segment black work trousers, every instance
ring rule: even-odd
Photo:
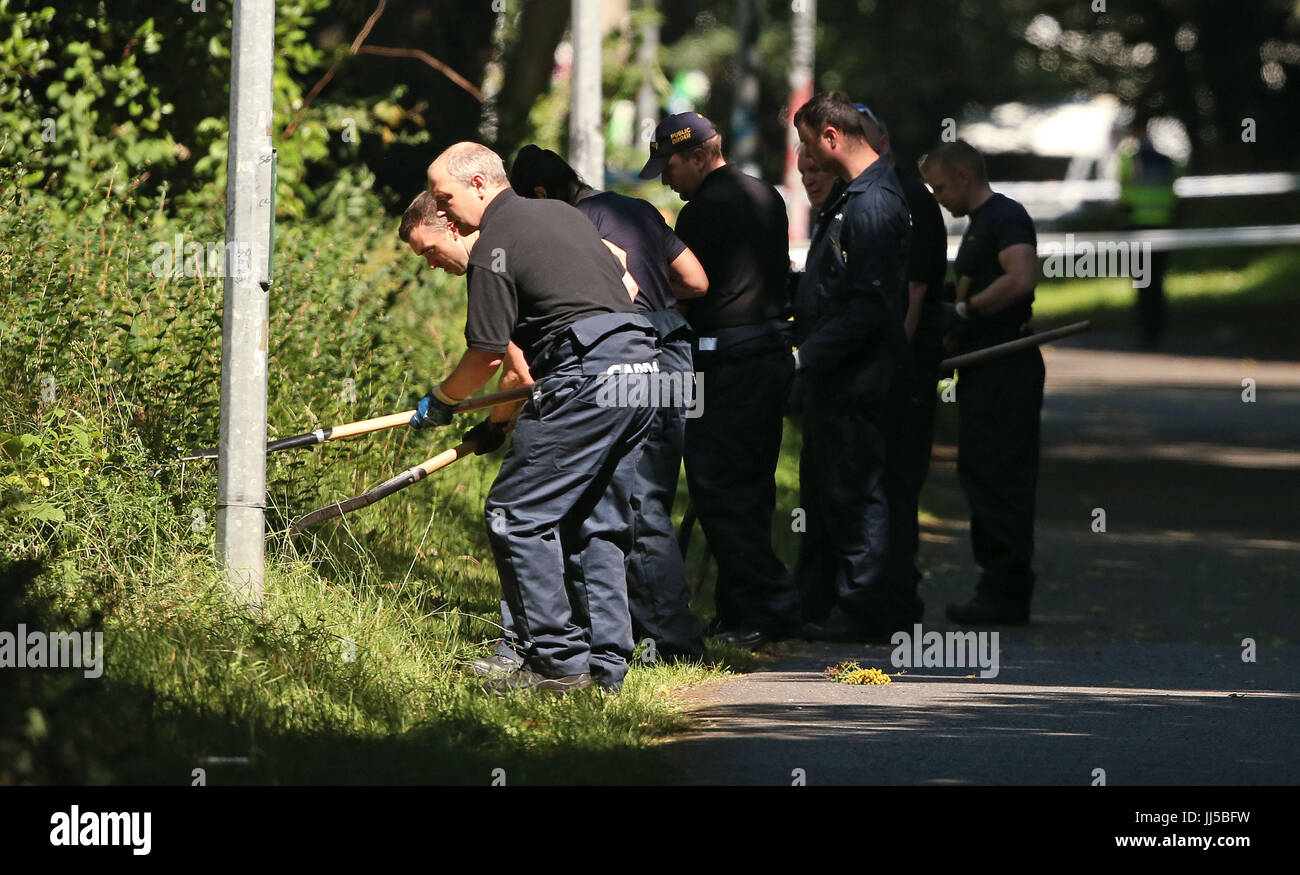
[[[992,602],[1012,608],[1028,608],[1036,579],[1032,568],[1036,490],[1039,462],[1040,419],[1045,375],[1041,352],[1034,348],[997,358],[960,370],[957,391],[959,432],[958,445],[958,473],[971,513],[971,538],[975,558],[982,570],[976,591]]]
[[[716,592],[716,626],[726,630],[783,631],[799,621],[798,596],[793,580],[772,547],[771,534],[775,500],[775,473],[781,446],[784,409],[794,376],[793,358],[786,343],[785,347],[747,355],[697,351],[696,366],[701,378],[698,418],[687,419],[684,462],[691,499],[718,569]]]

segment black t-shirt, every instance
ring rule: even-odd
[[[924,351],[937,352],[941,339],[941,304],[944,294],[943,289],[947,268],[947,239],[945,227],[938,203],[920,178],[911,173],[895,168],[911,216],[912,236],[907,272],[908,282],[924,283],[927,287],[913,341],[913,348],[920,354]]]
[[[688,303],[687,319],[698,333],[780,319],[784,311],[784,285],[789,266],[788,221],[784,202],[775,188],[728,165],[723,165],[706,176],[695,196],[681,208],[675,232],[701,262],[710,283],[707,294]]]
[[[954,265],[959,286],[963,275],[971,278],[967,300],[986,288],[1005,273],[998,259],[998,254],[1012,245],[1026,243],[1036,247],[1036,233],[1031,218],[1021,204],[1001,194],[995,193],[970,215],[969,225],[964,235]],[[1029,297],[997,312],[980,318],[975,325],[991,329],[1002,329],[1019,326],[1032,318],[1032,292]]]
[[[607,191],[583,199],[575,205],[595,226],[601,237],[627,252],[627,269],[640,288],[635,302],[640,311],[651,312],[671,309],[675,301],[670,285],[668,265],[687,248],[667,224],[657,209],[647,201]]]
[[[592,224],[571,206],[558,200],[527,200],[505,188],[488,204],[480,224],[480,234],[471,254],[467,276],[468,302],[465,334],[468,347],[502,354],[512,340],[520,347],[529,363],[570,324],[587,317],[605,313],[636,313],[622,280],[623,267],[602,241]]]

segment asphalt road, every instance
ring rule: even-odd
[[[661,744],[667,783],[726,784],[1089,785],[1103,777],[1109,785],[1254,785],[1299,783],[1300,668],[1300,364],[1051,347],[1046,351],[1048,380],[1044,412],[1036,561],[1039,578],[1031,626],[999,629],[998,676],[980,678],[973,668],[896,668],[888,646],[834,646],[789,642],[770,649],[764,669],[685,692],[698,728]],[[951,631],[942,606],[968,596],[977,573],[970,556],[964,502],[956,478],[950,415],[944,417],[926,498],[937,515],[923,526],[924,631]],[[821,670],[848,658],[891,674],[889,685],[851,686],[825,680]],[[1253,380],[1254,401],[1243,400],[1243,380]],[[1095,531],[1096,509],[1105,511],[1105,531]],[[1246,638],[1254,644],[1254,661],[1243,660]]]

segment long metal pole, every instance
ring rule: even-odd
[[[260,606],[264,581],[264,534],[267,394],[268,303],[271,274],[271,224],[273,216],[274,154],[271,135],[275,0],[236,0],[233,11],[226,234],[216,541],[219,564],[237,598]]]
[[[813,95],[816,12],[816,0],[792,0],[792,34],[791,67],[789,80],[790,98],[788,106],[787,145],[784,180],[786,192],[790,240],[799,242],[807,241],[809,232],[809,208],[803,192],[797,166],[798,136],[793,124],[794,113]]]
[[[972,366],[988,360],[1013,353],[1025,349],[1042,345],[1054,340],[1085,332],[1091,329],[1091,323],[1087,320],[1048,330],[946,359],[940,362],[938,368],[940,372]]]
[[[658,63],[660,25],[654,0],[645,0],[643,8],[647,14],[641,29],[641,40],[637,54],[637,62],[642,79],[637,94],[637,131],[636,146],[644,152],[653,136],[653,127],[658,124],[660,104],[652,79]]]
[[[757,112],[760,86],[757,70],[760,61],[758,45],[761,22],[761,10],[756,0],[737,0],[737,20],[738,48],[736,58],[736,84],[732,115],[732,142],[728,151],[729,159],[744,172],[754,176],[762,175],[757,160],[758,148]]]
[[[571,13],[571,30],[573,46],[573,62],[571,88],[569,160],[572,166],[587,183],[599,189],[604,188],[604,139],[602,131],[601,49],[602,19],[599,0],[572,0]]]

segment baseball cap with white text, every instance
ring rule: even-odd
[[[650,158],[638,175],[642,179],[652,179],[660,176],[672,155],[682,153],[701,145],[717,133],[711,121],[695,112],[683,112],[666,117],[659,124],[649,145]]]

